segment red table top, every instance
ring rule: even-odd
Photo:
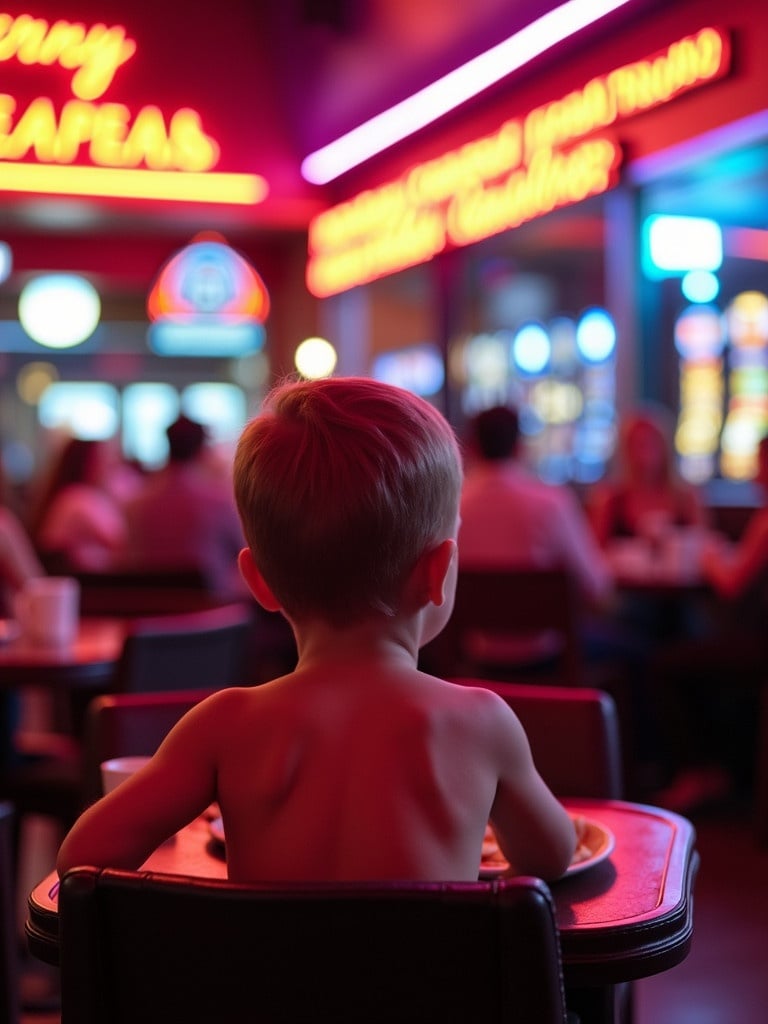
[[[551,885],[560,933],[566,984],[586,986],[607,985],[653,974],[678,964],[688,954],[692,933],[692,888],[699,857],[694,850],[695,832],[688,820],[659,808],[617,801],[572,799],[563,801],[571,812],[581,814],[611,830],[616,842],[610,857],[579,874],[568,876]],[[225,879],[226,863],[211,840],[208,821],[201,817],[152,854],[143,868],[155,872]],[[43,959],[57,960],[57,879],[53,873],[42,880],[30,895],[27,931],[33,951]]]
[[[60,646],[33,645],[21,638],[0,645],[0,688],[28,685],[56,685],[61,682],[89,686],[110,676],[121,654],[127,628],[125,620],[109,618],[82,618],[79,624],[78,635],[74,643]]]

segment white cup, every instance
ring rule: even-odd
[[[43,576],[29,579],[17,594],[14,603],[14,611],[24,637],[32,644],[44,646],[69,646],[77,637],[80,600],[80,588],[77,580],[70,577]]]
[[[103,794],[111,793],[116,787],[149,762],[151,757],[145,756],[124,756],[102,762],[100,766]]]

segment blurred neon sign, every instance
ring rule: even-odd
[[[102,101],[118,70],[136,53],[136,45],[122,26],[86,25],[59,20],[53,24],[27,14],[16,16],[0,12],[0,62],[16,61],[24,67],[58,65],[71,72],[71,98],[58,107],[49,96],[36,96],[25,107],[11,94],[0,93],[0,190],[255,205],[267,195],[266,181],[259,175],[215,172],[221,154],[218,142],[204,130],[200,114],[192,108],[181,108],[168,115],[152,103],[135,110],[123,103]],[[85,167],[77,162],[85,155],[90,162]]]
[[[318,215],[310,224],[306,279],[309,290],[318,297],[330,295],[425,261],[447,248],[468,245],[609,189],[616,183],[622,156],[618,142],[598,133],[727,73],[731,50],[725,32],[711,26],[671,44],[665,50],[592,79],[582,88],[503,123],[498,130],[407,170],[401,177],[364,192]]]

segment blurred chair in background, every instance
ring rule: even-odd
[[[246,656],[252,620],[252,609],[247,603],[235,603],[186,613],[134,619],[129,627],[116,671],[113,687],[116,692],[141,692],[208,687],[216,689],[242,684],[246,670]]]
[[[451,618],[441,634],[422,650],[422,662],[426,670],[445,676],[477,675],[483,678],[526,680],[572,685],[581,684],[583,675],[583,653],[579,627],[578,597],[570,576],[563,569],[472,569],[460,568]]]
[[[104,761],[118,757],[142,755],[151,756],[171,729],[184,714],[215,690],[213,689],[191,689],[169,692],[109,694],[94,698],[88,708],[85,725],[83,774],[84,804],[89,804],[100,796],[102,791],[100,766]]]
[[[609,799],[621,799],[624,795],[624,775],[621,728],[615,702],[610,694],[593,688],[527,685],[478,679],[459,678],[452,681],[462,684],[487,688],[500,695],[518,716],[529,740],[535,764],[547,784],[558,797],[575,797]]]
[[[539,879],[525,878],[473,884],[423,883],[280,885],[237,885],[222,881],[78,868],[64,877],[59,894],[63,1019],[75,1021],[118,1020],[157,1024],[180,1020],[189,1024],[251,1020],[332,1021],[336,1024],[381,1024],[392,1021],[439,1021],[445,1024],[515,1020],[545,1024],[566,1024],[559,941],[550,891]]]

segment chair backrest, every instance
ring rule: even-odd
[[[20,1018],[18,975],[19,962],[16,923],[16,874],[14,862],[15,841],[14,836],[14,808],[9,802],[0,802],[0,1024],[17,1024]]]
[[[367,883],[295,885],[237,885],[227,882],[78,867],[63,879],[59,894],[60,951],[63,1019],[85,1024],[166,1024],[170,1021],[240,1024],[244,1022],[357,1024],[503,1022],[562,1024],[566,1020],[558,937],[551,894],[540,879],[523,878],[485,883]]]
[[[487,688],[499,694],[517,714],[526,733],[538,771],[557,796],[620,799],[624,791],[624,775],[619,717],[613,696],[601,690],[583,687],[532,685],[462,678],[454,682]]]
[[[209,584],[201,570],[131,570],[104,572],[75,572],[80,585],[80,613],[87,616],[140,616],[168,614],[206,609],[223,603],[211,592]]]
[[[480,634],[527,642],[536,637],[554,641],[538,659],[549,671],[541,674],[541,680],[576,685],[580,682],[582,666],[582,647],[579,630],[580,612],[575,582],[563,568],[472,569],[459,568],[454,607],[450,620],[428,652],[436,657],[435,670],[448,675],[482,675],[508,672],[513,667],[519,675],[538,668],[536,656],[520,657],[518,665],[513,654],[508,658],[493,656],[486,660],[470,647],[472,635]]]
[[[211,693],[213,689],[193,689],[167,692],[111,694],[94,697],[89,704],[85,720],[83,766],[84,782],[84,798],[86,805],[98,798],[102,791],[100,767],[103,761],[117,757],[154,754],[165,736],[184,714]]]
[[[115,690],[122,692],[141,692],[196,688],[220,688],[241,683],[245,670],[245,661],[252,622],[252,608],[244,602],[179,614],[134,619],[129,627],[116,671]]]

